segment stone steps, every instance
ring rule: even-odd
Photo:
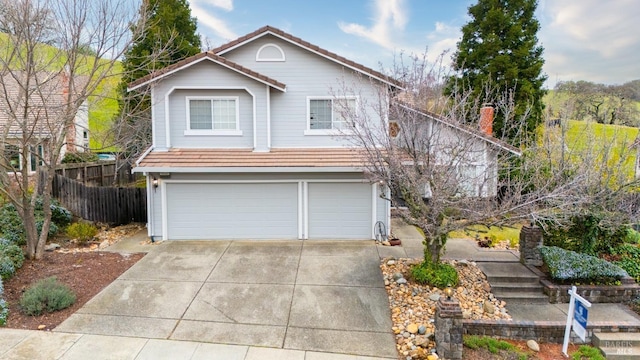
[[[592,339],[593,345],[599,349],[607,359],[627,360],[640,359],[640,333],[617,332],[615,333],[595,333]]]
[[[548,297],[543,294],[543,288],[540,282],[539,277],[530,270],[518,262],[504,263],[488,263],[478,263],[479,268],[484,272],[491,287],[491,291],[495,297],[510,304],[542,304],[549,303]]]

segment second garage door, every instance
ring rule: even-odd
[[[167,228],[168,238],[172,240],[187,239],[298,239],[298,187],[296,183],[249,183],[245,184],[177,183],[168,183],[166,187],[167,195]]]
[[[308,237],[312,239],[372,239],[372,185],[360,183],[308,183]]]

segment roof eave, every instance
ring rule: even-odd
[[[275,173],[273,172],[282,173],[360,173],[364,171],[364,167],[323,167],[311,166],[289,167],[176,167],[168,166],[164,167],[146,166],[137,166],[131,170],[134,173],[156,173],[160,172],[177,173]]]

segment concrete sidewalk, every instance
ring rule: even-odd
[[[48,332],[10,329],[0,329],[0,358],[8,360],[48,360],[52,359],[75,360],[116,360],[120,359],[145,360],[301,360],[386,360],[390,358],[383,358],[293,350],[248,346],[220,344],[134,337],[94,335],[71,333]]]

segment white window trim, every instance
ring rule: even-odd
[[[307,96],[306,105],[306,128],[304,132],[304,136],[344,136],[353,135],[354,131],[351,129],[310,129],[310,100],[332,100],[347,99],[351,99],[355,100],[355,109],[357,114],[359,100],[358,96]],[[333,103],[332,105],[332,115],[333,113]],[[332,117],[332,127],[334,120]]]
[[[22,165],[23,155],[21,150],[18,145],[14,145],[9,143],[4,145],[12,145],[18,147],[18,161],[19,161],[17,170],[20,172],[23,170],[23,163]],[[27,164],[29,174],[34,174],[37,172],[33,169],[32,171],[31,162],[33,155],[33,153],[30,148],[28,152],[29,158]],[[41,156],[44,156],[44,146],[41,144],[31,145],[38,149],[35,153],[42,152]],[[36,170],[38,166],[43,166],[45,162],[41,159],[39,159],[36,154],[36,161],[40,163],[36,165]],[[15,171],[8,171],[7,174],[15,174]]]
[[[281,47],[277,45],[272,43],[268,43],[260,47],[256,53],[256,62],[283,62],[286,60],[284,51],[283,51]],[[280,52],[281,56],[281,57],[272,58],[270,57],[261,57],[261,53],[264,49],[272,47],[276,49]]]
[[[186,116],[186,130],[184,131],[184,135],[193,136],[242,136],[242,132],[239,128],[239,96],[185,96]],[[212,101],[219,100],[235,100],[235,105],[236,129],[226,129],[222,130],[208,129],[190,129],[190,100],[208,100]]]

